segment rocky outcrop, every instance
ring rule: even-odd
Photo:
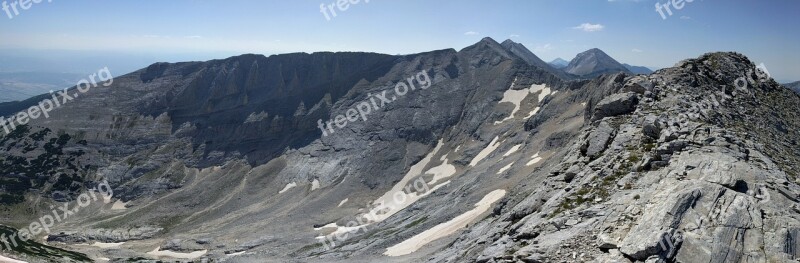
[[[595,111],[592,118],[594,120],[599,120],[606,117],[611,117],[630,113],[634,111],[638,102],[638,98],[636,94],[632,93],[622,93],[618,94],[614,94],[601,100],[595,107]]]
[[[559,262],[563,261],[604,262],[787,262],[797,259],[795,232],[800,224],[800,210],[796,209],[800,192],[796,167],[780,164],[798,155],[780,152],[795,151],[777,145],[792,145],[799,135],[794,129],[800,128],[798,114],[782,112],[779,117],[762,110],[765,105],[787,105],[798,102],[798,97],[771,80],[756,76],[753,64],[741,55],[732,53],[716,53],[683,62],[677,66],[648,76],[627,77],[615,80],[617,92],[607,96],[593,107],[587,107],[593,123],[578,136],[579,140],[565,154],[551,175],[567,174],[574,176],[569,180],[545,181],[542,186],[522,191],[530,192],[507,212],[510,216],[494,219],[491,230],[473,229],[470,233],[481,232],[483,237],[458,241],[453,247],[461,248],[460,242],[486,243],[468,252],[463,258],[473,257],[484,262]],[[736,89],[732,81],[742,75],[749,81],[746,89]],[[457,252],[446,248],[436,259],[442,259]],[[777,123],[795,128],[775,129]],[[783,133],[787,136],[770,137],[771,133]]]

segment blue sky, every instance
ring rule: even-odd
[[[510,38],[523,44],[546,61],[559,57],[569,60],[578,53],[594,47],[600,48],[622,62],[653,67],[668,67],[680,60],[713,51],[739,51],[758,63],[764,63],[777,80],[800,80],[800,36],[798,12],[800,0],[694,0],[665,19],[654,9],[656,2],[665,3],[669,0],[457,0],[372,0],[352,5],[329,20],[320,12],[320,4],[333,4],[336,0],[284,0],[280,1],[246,0],[209,1],[195,0],[143,1],[55,0],[50,3],[45,0],[11,19],[0,9],[0,56],[37,57],[62,57],[77,61],[83,57],[106,58],[108,64],[124,64],[133,69],[158,61],[204,60],[246,53],[270,54],[323,51],[366,51],[393,54],[407,54],[447,48],[460,49],[488,36],[500,41]],[[7,64],[1,70],[10,71],[15,66]],[[0,0],[10,3],[18,0]]]

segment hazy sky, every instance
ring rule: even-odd
[[[600,48],[622,62],[653,67],[668,67],[682,59],[693,57],[712,51],[739,51],[758,63],[764,63],[777,80],[800,80],[800,24],[798,0],[696,0],[678,9],[671,7],[672,17],[664,10],[666,20],[655,9],[656,2],[665,3],[669,0],[481,0],[372,0],[351,5],[346,11],[336,10],[337,16],[328,20],[320,10],[320,4],[334,4],[336,0],[237,0],[215,1],[191,0],[148,1],[44,0],[10,18],[0,9],[0,56],[52,56],[63,53],[72,54],[71,59],[89,56],[127,61],[108,61],[107,64],[126,63],[139,67],[158,61],[203,60],[245,53],[275,54],[293,52],[336,51],[367,51],[391,54],[407,54],[447,48],[460,49],[488,36],[500,41],[510,38],[525,45],[546,61],[559,57],[569,60],[578,53],[594,47]],[[16,65],[6,63],[4,70]],[[0,0],[10,4],[18,0]]]

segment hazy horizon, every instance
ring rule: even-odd
[[[764,63],[777,81],[800,81],[800,52],[786,52],[797,49],[800,38],[791,28],[797,24],[791,12],[800,6],[797,1],[783,0],[764,4],[742,0],[723,3],[715,1],[695,1],[662,16],[655,8],[656,0],[601,0],[581,3],[577,9],[574,1],[505,1],[501,4],[483,1],[430,3],[423,1],[388,2],[374,0],[351,5],[334,16],[328,11],[322,12],[319,5],[332,3],[306,0],[273,2],[234,1],[223,4],[181,0],[158,4],[157,8],[136,3],[87,1],[39,3],[0,23],[0,34],[5,40],[0,43],[0,72],[40,71],[84,73],[111,64],[122,74],[158,62],[201,61],[249,53],[269,55],[299,52],[358,51],[391,54],[410,54],[449,48],[460,49],[475,43],[484,37],[491,37],[499,42],[510,39],[523,44],[545,61],[561,58],[569,61],[578,53],[597,47],[623,63],[654,68],[670,67],[681,60],[716,51],[735,51],[747,56],[757,64]],[[17,64],[13,58],[26,61]],[[468,15],[481,13],[478,18]]]

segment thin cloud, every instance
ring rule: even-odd
[[[477,35],[480,33],[473,31],[467,31],[469,32],[465,32],[464,35],[470,36],[473,35]]]
[[[574,29],[581,30],[587,32],[591,32],[602,31],[605,27],[604,25],[598,24],[584,23],[578,26],[572,28]]]
[[[521,36],[519,35],[513,34],[508,37],[512,38],[517,38]]]
[[[643,51],[639,49],[634,48],[633,50],[632,48],[632,52],[637,53],[642,53]]]
[[[549,43],[542,45],[534,48],[534,52],[546,52],[554,49],[554,47]]]

